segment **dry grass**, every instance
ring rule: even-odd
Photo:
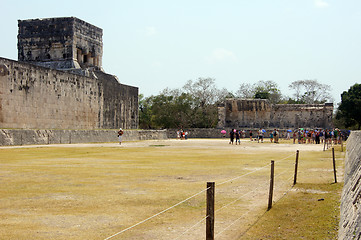
[[[330,151],[323,152],[321,146],[297,146],[290,144],[262,144],[243,142],[241,146],[229,146],[226,140],[192,140],[185,141],[149,141],[126,143],[121,146],[114,144],[67,145],[31,148],[0,148],[0,179],[3,184],[0,193],[0,239],[104,239],[205,189],[207,181],[216,181],[216,233],[218,239],[252,238],[252,229],[257,221],[266,211],[268,199],[269,169],[268,165],[271,159],[276,161],[276,178],[275,201],[281,200],[275,204],[274,208],[287,204],[289,199],[298,198],[304,191],[291,191],[284,197],[284,193],[290,189],[293,181],[294,157],[295,149],[300,149],[299,182],[302,189],[311,189],[332,183],[333,177],[331,155]],[[204,239],[204,222],[184,233],[205,216],[205,192],[188,201],[156,217],[111,239],[176,239]],[[337,160],[338,176],[341,182],[343,161]],[[339,191],[331,189],[326,191],[337,198]],[[256,170],[258,171],[240,178],[236,177]],[[336,151],[338,159],[344,156]],[[272,209],[264,217],[277,210]],[[267,239],[267,237],[258,237],[253,239]],[[231,181],[225,182],[233,178],[238,178]],[[302,205],[299,201],[295,205]]]

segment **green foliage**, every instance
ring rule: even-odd
[[[318,83],[317,80],[300,80],[292,82],[288,88],[295,90],[294,98],[284,98],[281,93],[277,84],[273,81],[259,81],[254,84],[242,83],[234,94],[226,89],[218,89],[215,84],[215,79],[211,78],[199,78],[195,81],[190,80],[180,89],[165,89],[158,95],[145,98],[141,94],[139,100],[139,128],[146,129],[179,128],[211,128],[216,126],[218,121],[217,105],[226,98],[239,98],[268,99],[271,103],[296,104],[302,104],[323,103],[329,100],[330,92],[330,86]],[[346,120],[338,121],[346,124],[350,124]],[[338,117],[343,116],[343,111]]]
[[[339,127],[344,126],[351,129],[361,129],[361,84],[354,84],[348,91],[344,91],[341,95],[341,104],[340,104],[336,114],[336,122],[335,122]]]
[[[255,99],[269,99],[270,97],[270,93],[268,92],[264,92],[264,91],[262,92],[256,92],[254,96]]]
[[[230,93],[224,89],[220,90],[216,89],[214,79],[208,78],[200,78],[196,81],[189,80],[183,89],[173,89],[175,90],[166,89],[158,95],[149,97],[144,99],[142,95],[139,101],[139,124],[141,128],[146,129],[179,128],[211,128],[216,126],[218,119],[217,106],[218,102],[222,101],[225,97],[230,95]]]

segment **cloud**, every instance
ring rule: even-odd
[[[146,28],[145,32],[146,36],[152,36],[158,33],[157,32],[157,31],[155,27],[154,26],[150,26]]]
[[[314,0],[314,3],[317,8],[324,8],[329,6],[329,5],[326,1],[322,0]]]
[[[219,62],[232,61],[232,62],[237,60],[236,55],[231,51],[226,49],[220,48],[216,48],[218,49],[214,49],[210,55],[205,59],[210,63],[215,63]]]

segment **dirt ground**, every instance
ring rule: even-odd
[[[12,160],[2,156],[0,178],[10,184],[0,195],[0,235],[6,233],[5,237],[9,239],[105,239],[188,197],[202,189],[209,179],[216,179],[216,239],[234,239],[249,228],[265,211],[267,206],[269,179],[269,159],[278,161],[277,179],[274,197],[275,203],[289,191],[307,191],[307,189],[292,188],[292,182],[295,154],[298,149],[304,155],[308,154],[300,174],[301,181],[333,181],[327,153],[323,152],[323,145],[307,144],[294,144],[290,141],[283,140],[278,144],[271,143],[266,138],[263,144],[243,139],[240,145],[230,145],[228,139],[191,139],[185,140],[171,139],[169,140],[127,141],[121,143],[98,143],[42,145],[0,147],[1,150],[18,149],[64,149],[69,157],[46,158],[42,156],[28,162]],[[203,218],[205,201],[203,194],[191,199],[182,206],[170,210],[165,217],[155,218],[131,230],[113,237],[110,239],[204,239],[204,221],[198,222]],[[107,152],[127,153],[116,158],[107,156]],[[85,157],[78,154],[83,149],[89,152]],[[320,161],[315,163],[310,156],[316,156]],[[337,173],[342,178],[342,169]],[[254,174],[244,178],[249,173]],[[16,188],[20,189],[16,195]]]
[[[323,144],[292,144],[292,140],[281,140],[279,144],[271,143],[270,144],[269,139],[265,139],[263,143],[255,141],[251,141],[248,139],[242,139],[240,145],[230,144],[228,139],[224,138],[225,139],[195,139],[181,140],[177,139],[159,140],[133,141],[124,141],[121,146],[117,143],[89,143],[67,144],[36,145],[14,146],[6,146],[0,147],[0,149],[15,148],[30,148],[53,147],[69,148],[88,147],[119,147],[124,148],[145,147],[161,145],[166,147],[175,148],[180,148],[178,147],[187,148],[216,148],[229,149],[235,147],[242,149],[249,150],[247,149],[253,150],[256,148],[262,151],[278,151],[282,148],[282,151],[293,152],[297,150],[310,151],[318,151],[323,150],[324,147]]]

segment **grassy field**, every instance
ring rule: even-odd
[[[240,146],[229,145],[227,140],[205,140],[191,139],[186,141],[175,140],[159,141],[126,142],[121,146],[116,144],[58,145],[44,147],[0,148],[0,177],[2,184],[0,192],[0,239],[105,239],[194,195],[187,201],[151,219],[115,236],[110,239],[204,239],[205,233],[205,190],[207,182],[212,181],[216,182],[216,218],[215,231],[216,239],[335,239],[339,215],[338,207],[342,183],[344,154],[336,147],[337,166],[339,183],[333,185],[332,159],[330,150],[322,151],[322,146],[310,145],[295,145],[284,142],[280,144],[242,142]],[[274,207],[267,212],[270,166],[270,160],[275,160],[275,182]],[[292,188],[294,169],[295,151],[300,150],[298,184]]]

